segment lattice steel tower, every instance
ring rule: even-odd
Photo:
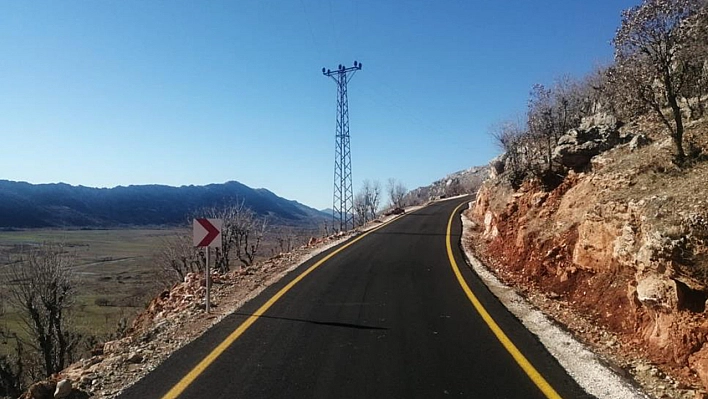
[[[347,85],[355,73],[362,68],[362,64],[355,60],[353,68],[339,65],[337,70],[333,71],[323,68],[322,71],[323,75],[331,77],[337,84],[338,89],[337,100],[337,112],[335,150],[334,181],[333,208],[333,228],[342,231],[354,228],[353,201],[353,191],[351,163]]]

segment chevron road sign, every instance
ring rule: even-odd
[[[195,247],[206,247],[206,266],[205,270],[206,290],[205,307],[206,313],[210,313],[211,302],[210,297],[211,275],[210,269],[211,247],[222,248],[221,232],[223,221],[222,219],[216,219],[198,218],[193,220],[193,243]]]
[[[216,247],[220,248],[222,245],[221,235],[222,219],[213,219],[199,218],[193,220],[193,242],[195,247]]]

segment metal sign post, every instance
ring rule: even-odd
[[[206,284],[205,307],[206,313],[210,313],[210,300],[211,278],[210,274],[211,252],[211,247],[222,248],[221,232],[223,221],[220,219],[211,219],[201,218],[193,220],[193,242],[195,247],[202,247],[206,249],[206,257],[205,278]]]
[[[206,300],[205,309],[206,313],[210,313],[210,291],[211,287],[210,266],[210,259],[211,249],[210,247],[206,247],[206,289],[205,302]]]

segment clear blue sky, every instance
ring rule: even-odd
[[[504,1],[454,0],[397,1],[314,0],[210,1],[5,1],[0,3],[0,178],[35,183],[61,182],[96,187],[137,184],[198,185],[236,180],[253,187],[264,187],[282,196],[319,208],[332,206],[336,83],[321,75],[321,68],[360,61],[364,64],[349,85],[352,160],[355,191],[364,179],[398,178],[410,189],[427,184],[457,170],[484,164],[498,153],[487,131],[497,121],[523,113],[533,83],[551,84],[556,77],[566,75],[578,77],[612,58],[611,40],[623,10],[639,2],[610,0]]]

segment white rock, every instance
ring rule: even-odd
[[[653,305],[671,309],[675,307],[678,301],[676,283],[672,280],[655,275],[648,275],[641,277],[637,277],[637,286],[636,291],[638,300],[647,305]]]
[[[55,399],[64,398],[68,396],[71,392],[72,390],[72,385],[71,381],[67,379],[63,379],[57,383],[56,388],[54,393],[54,397]]]
[[[591,116],[584,117],[582,118],[580,128],[583,129],[588,129],[594,126],[604,125],[617,126],[617,119],[615,116],[602,112],[604,113],[598,113]]]

